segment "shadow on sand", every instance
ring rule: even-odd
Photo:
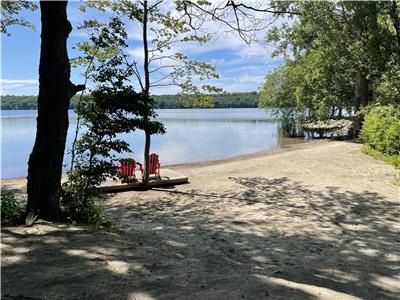
[[[47,230],[31,229],[26,234],[23,229],[7,228],[2,231],[2,299],[265,299],[354,299],[399,299],[400,253],[400,238],[398,230],[399,204],[376,193],[343,191],[335,187],[328,187],[323,191],[316,191],[284,177],[272,179],[261,177],[248,178],[232,177],[236,190],[207,193],[199,190],[181,191],[160,188],[149,192],[154,196],[153,201],[135,201],[133,192],[131,205],[114,203],[111,194],[105,204],[106,211],[125,229],[123,233],[90,233],[79,227],[69,228],[63,224],[47,225]]]

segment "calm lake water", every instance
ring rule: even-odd
[[[159,154],[162,165],[219,159],[269,149],[278,148],[286,144],[296,142],[295,140],[282,138],[278,133],[278,123],[272,119],[268,111],[254,108],[248,109],[171,109],[156,110],[160,120],[165,124],[167,131],[166,135],[153,136],[152,141],[151,151]],[[8,111],[2,110],[1,115],[1,179],[27,175],[27,161],[33,146],[36,129],[36,111]],[[143,162],[144,134],[139,131],[124,137],[131,145],[134,152],[123,156],[136,158],[139,162]],[[64,159],[66,166],[70,163],[70,151],[76,124],[76,115],[70,110],[70,126],[68,132],[66,152]]]

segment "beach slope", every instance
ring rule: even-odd
[[[143,192],[133,191],[106,195],[102,201],[105,210],[121,229],[121,233],[87,232],[84,227],[42,222],[31,228],[11,227],[2,229],[2,294],[4,299],[398,299],[400,292],[400,191],[394,184],[395,168],[360,152],[362,145],[346,142],[314,141],[281,149],[223,160],[174,166],[174,170],[189,177],[189,184]],[[25,179],[11,179],[1,181],[13,188],[24,189]]]

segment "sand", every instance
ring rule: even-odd
[[[393,183],[395,174],[395,168],[361,153],[361,145],[347,142],[316,141],[286,148],[219,161],[176,166],[171,168],[188,176],[191,184],[142,192],[133,191],[107,195],[102,201],[105,210],[121,229],[121,233],[87,232],[84,227],[40,222],[32,228],[10,227],[2,229],[2,299],[400,299],[400,191]],[[24,188],[24,179],[14,179],[1,182],[15,188]]]

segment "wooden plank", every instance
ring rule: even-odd
[[[161,179],[154,179],[149,182],[149,187],[156,187],[172,185],[183,184],[188,183],[188,177],[185,176],[175,171],[167,169],[161,169],[162,173]],[[140,189],[142,184],[141,180],[136,182],[128,183],[121,183],[121,181],[114,181],[110,179],[105,182],[97,188],[101,191],[106,193],[109,192],[115,192],[131,190]]]

